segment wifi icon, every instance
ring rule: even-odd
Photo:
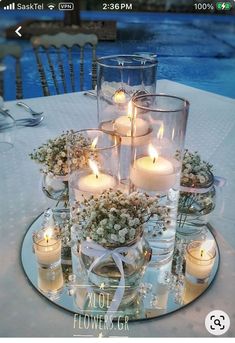
[[[53,10],[56,6],[54,3],[50,3],[46,6],[51,10]]]

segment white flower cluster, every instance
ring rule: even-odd
[[[197,221],[202,224],[203,220],[203,216],[214,210],[215,204],[214,197],[215,199],[215,190],[213,186],[210,190],[210,187],[207,192],[201,193],[196,193],[181,191],[180,194],[178,206],[178,223],[179,227],[183,227],[187,221]],[[194,187],[195,189],[204,187],[206,188],[213,182],[212,165],[202,160],[200,156],[197,152],[192,153],[187,150],[185,150],[183,158],[181,178],[181,185],[188,187]],[[189,215],[191,219],[187,219]]]
[[[83,148],[90,146],[91,142],[85,137],[81,134],[75,132],[71,130],[53,139],[49,139],[46,143],[41,146],[33,151],[30,155],[31,159],[42,165],[41,171],[45,173],[49,173],[56,176],[64,176],[68,174],[67,144],[67,140],[69,139],[70,145],[73,146],[73,152],[71,153],[70,164],[70,168],[78,169],[83,167],[87,164],[88,156],[87,158],[88,151]]]
[[[195,186],[202,185],[208,182],[211,177],[212,167],[210,164],[202,160],[198,152],[191,153],[186,149],[184,153],[182,164],[181,181],[181,185],[186,186]]]
[[[102,245],[113,246],[124,245],[138,237],[143,231],[142,225],[150,219],[154,214],[163,220],[167,217],[169,210],[163,206],[159,206],[159,197],[151,197],[146,194],[135,192],[128,195],[120,191],[106,190],[98,197],[92,197],[79,204],[76,215],[73,219],[74,224],[73,229],[77,228],[78,236],[80,240],[89,238],[97,242]]]

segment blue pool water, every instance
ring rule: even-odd
[[[82,12],[82,19],[108,19],[117,21],[118,39],[114,42],[99,42],[97,52],[98,56],[122,53],[132,53],[144,51],[149,51],[157,54],[159,62],[158,71],[158,79],[167,79],[230,97],[235,98],[235,18],[231,16],[206,15],[143,13],[126,13]],[[42,91],[37,70],[36,61],[29,43],[24,41],[24,53],[21,60],[21,66],[23,74],[23,93],[25,98],[42,96]],[[4,61],[8,69],[4,76],[5,84],[4,96],[7,101],[15,98],[14,79],[14,70],[12,58],[8,57]],[[29,13],[12,13],[0,23],[0,31],[5,27],[18,22],[25,16],[29,17]],[[90,70],[86,70],[87,77],[85,84],[86,88],[90,88]],[[43,12],[43,18],[51,18],[51,12]],[[61,13],[54,12],[54,18],[61,18]],[[79,58],[79,54],[74,53],[74,64]],[[51,94],[55,93],[51,82]],[[89,49],[87,50],[87,59],[90,55]],[[75,89],[80,90],[78,82]],[[30,12],[30,18],[36,15]],[[0,10],[0,18],[2,14]]]

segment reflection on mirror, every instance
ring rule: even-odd
[[[132,320],[145,319],[159,317],[177,310],[197,299],[211,284],[216,274],[219,263],[219,253],[216,241],[209,229],[206,226],[200,236],[190,243],[183,237],[177,237],[173,258],[171,261],[157,267],[149,265],[138,287],[136,287],[135,294],[136,294],[131,303],[127,305],[122,303],[114,315],[114,319],[127,316]],[[22,247],[22,262],[24,270],[28,278],[35,288],[49,300],[55,304],[71,312],[81,314],[87,314],[91,316],[105,316],[112,300],[109,289],[105,287],[105,283],[101,283],[99,288],[93,289],[88,281],[87,272],[84,268],[83,262],[78,251],[78,246],[73,244],[71,258],[62,259],[60,265],[53,267],[44,267],[37,264],[36,256],[32,251],[32,233],[38,230],[41,226],[43,222],[43,214],[34,221],[25,235]],[[201,274],[203,271],[203,278],[201,278],[202,274],[195,275],[195,262],[200,266]],[[203,242],[212,242],[210,247],[202,246],[197,242]],[[194,255],[195,249],[199,249],[199,256]],[[198,278],[191,278],[192,274]],[[202,255],[202,261],[198,258]]]

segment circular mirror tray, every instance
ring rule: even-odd
[[[138,289],[137,295],[133,303],[115,312],[114,319],[118,320],[127,316],[129,321],[134,320],[140,320],[159,317],[173,312],[182,308],[195,300],[209,288],[215,277],[219,266],[219,251],[217,243],[209,228],[205,227],[202,234],[203,238],[214,240],[216,248],[216,256],[210,277],[207,283],[197,284],[192,283],[187,280],[184,275],[185,271],[185,249],[188,241],[182,237],[177,237],[174,252],[173,261],[158,267],[148,267],[141,283]],[[88,299],[90,290],[89,286],[84,284],[86,277],[79,263],[79,258],[76,253],[67,254],[67,258],[63,259],[61,265],[53,269],[43,269],[37,265],[34,253],[32,247],[32,234],[41,227],[43,219],[42,213],[30,226],[23,240],[21,254],[23,268],[30,282],[36,289],[39,292],[50,301],[62,308],[76,314],[88,315],[92,317],[99,315],[103,316],[106,312],[105,308],[102,308],[102,302],[98,301],[99,305],[97,307],[97,300],[94,299],[93,305],[88,307],[88,300],[91,305],[91,299]]]

